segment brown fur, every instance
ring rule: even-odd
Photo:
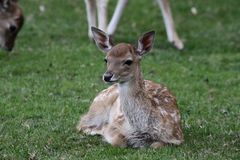
[[[0,20],[1,18],[0,25],[0,47],[8,51],[10,51],[13,49],[15,41],[16,38],[23,25],[24,21],[24,18],[23,13],[16,0],[0,0]]]

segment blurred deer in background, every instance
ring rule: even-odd
[[[17,3],[17,0],[0,0],[0,47],[8,51],[10,51],[13,49],[15,40],[16,39],[17,35],[21,28],[24,22],[23,12]]]
[[[92,38],[91,26],[97,26],[96,17],[96,11],[97,9],[98,23],[98,28],[102,30],[108,34],[109,35],[113,35],[115,31],[121,16],[128,1],[129,0],[118,0],[117,6],[116,7],[112,18],[109,24],[107,24],[107,6],[108,0],[85,0],[86,8],[87,12],[88,28],[88,32],[89,38]],[[182,41],[179,37],[175,29],[174,22],[172,16],[170,7],[169,2],[169,0],[157,0],[158,3],[161,9],[165,25],[166,31],[167,31],[168,41],[172,43],[178,49],[183,49],[184,45]]]
[[[110,83],[116,83],[99,93],[91,105],[88,113],[82,117],[77,127],[77,129],[87,134],[95,135],[96,134],[102,135],[106,141],[114,146],[119,146],[124,147],[129,146],[135,148],[141,148],[147,146],[154,148],[159,148],[169,144],[180,145],[183,141],[183,135],[180,122],[180,114],[177,105],[176,99],[165,86],[143,79],[140,67],[140,61],[145,54],[151,50],[153,44],[155,32],[152,31],[144,34],[143,36],[139,38],[137,47],[126,43],[122,43],[114,45],[109,36],[104,32],[96,28],[92,27],[93,37],[99,49],[106,53],[105,61],[107,65],[107,69],[103,76],[103,81]]]

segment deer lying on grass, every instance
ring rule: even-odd
[[[112,18],[108,26],[107,23],[107,4],[108,0],[85,0],[86,8],[87,12],[88,26],[88,33],[90,40],[92,37],[91,26],[97,26],[96,21],[96,8],[98,12],[98,28],[104,31],[109,35],[113,35],[115,31],[121,16],[127,4],[128,0],[118,0],[118,2]],[[167,31],[168,41],[172,43],[178,49],[183,49],[184,47],[183,43],[179,37],[175,29],[174,23],[171,12],[170,6],[169,4],[169,0],[157,0],[158,3],[161,9],[165,25],[166,31]]]
[[[13,49],[15,40],[17,36],[17,35],[21,28],[23,24],[24,20],[23,13],[21,9],[17,3],[17,0],[0,0],[0,47],[8,51],[10,51]]]
[[[92,27],[93,37],[98,47],[106,53],[107,70],[103,76],[103,80],[109,83],[115,83],[107,89],[103,90],[94,100],[87,114],[82,117],[77,127],[77,129],[84,132],[84,133],[93,135],[98,134],[103,136],[105,140],[114,146],[120,146],[124,147],[129,146],[136,148],[148,146],[155,148],[161,147],[167,144],[173,144],[180,145],[183,141],[183,135],[180,123],[180,115],[175,98],[165,86],[143,79],[140,69],[140,61],[143,55],[150,51],[152,47],[155,33],[152,31],[145,34],[139,38],[137,48],[127,43],[121,43],[114,46],[108,35],[99,29]]]

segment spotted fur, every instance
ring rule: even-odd
[[[176,99],[167,87],[142,78],[142,75],[140,69],[140,62],[142,55],[149,51],[152,45],[154,32],[148,32],[141,37],[138,41],[141,46],[136,48],[129,44],[123,43],[113,46],[107,46],[108,50],[106,54],[107,64],[107,70],[104,75],[111,73],[111,77],[104,80],[116,83],[99,93],[97,97],[94,100],[87,114],[86,114],[81,118],[77,128],[87,134],[100,134],[109,143],[115,146],[139,148],[149,146],[153,148],[159,148],[169,144],[180,145],[183,141],[183,135],[181,127],[180,114],[177,105]],[[104,32],[94,29],[97,38],[106,40]],[[105,43],[100,40],[99,48],[105,50],[102,44],[106,45],[110,44],[109,42]],[[125,64],[126,60],[131,60],[132,64]]]

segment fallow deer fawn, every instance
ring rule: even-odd
[[[140,61],[143,55],[150,51],[152,47],[155,33],[152,31],[145,34],[139,38],[137,48],[127,43],[121,43],[114,46],[108,35],[99,29],[92,27],[93,37],[98,47],[106,53],[107,70],[103,76],[104,81],[115,84],[99,93],[90,107],[89,112],[80,119],[77,129],[91,135],[98,134],[103,136],[105,140],[114,146],[120,146],[124,147],[128,146],[136,148],[148,146],[155,148],[161,147],[167,144],[173,144],[180,145],[183,141],[183,135],[180,122],[180,115],[175,98],[165,86],[143,79],[140,69]]]
[[[96,8],[98,12],[98,28],[106,32],[110,35],[113,35],[115,31],[121,16],[127,4],[128,0],[118,0],[117,6],[116,7],[112,18],[108,26],[107,23],[107,4],[108,0],[85,0],[86,8],[87,12],[88,26],[88,32],[89,38],[92,38],[91,26],[97,26],[96,21]],[[183,49],[184,47],[182,40],[179,37],[175,29],[174,22],[172,16],[170,7],[169,2],[169,0],[156,0],[159,5],[161,9],[165,25],[166,31],[167,31],[168,41],[172,43],[178,49]]]
[[[17,35],[21,28],[23,24],[24,20],[23,13],[21,9],[17,3],[17,0],[0,0],[0,47],[8,51],[10,51],[13,49],[15,40],[17,36]]]

